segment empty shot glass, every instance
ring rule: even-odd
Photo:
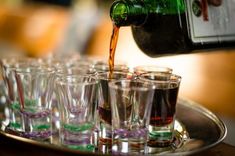
[[[117,153],[129,153],[142,154],[146,153],[146,147],[148,135],[148,130],[149,120],[154,93],[154,85],[146,82],[142,82],[137,80],[120,80],[118,81],[114,81],[109,83],[110,96],[111,100],[112,120],[112,135],[113,141],[112,148],[112,152]]]
[[[20,111],[24,118],[23,123],[23,136],[29,138],[43,140],[47,140],[51,138],[52,134],[51,108],[51,102],[52,104],[51,98],[52,94],[53,86],[52,86],[54,78],[53,74],[55,69],[47,66],[33,66],[26,64],[17,68],[16,68],[15,72],[15,76],[17,84],[18,93],[20,106]]]
[[[88,67],[80,67],[82,66],[74,67],[76,66],[66,67],[64,66],[58,67],[58,65],[54,74],[55,78],[54,84],[54,88],[52,98],[52,105],[53,113],[52,115],[54,116],[53,127],[55,132],[58,132],[60,128],[59,115],[60,117],[59,108],[59,104],[58,100],[60,95],[57,94],[56,80],[66,76],[87,76],[91,75],[95,76],[96,72],[95,69]]]
[[[155,85],[156,86],[154,96],[151,112],[149,128],[149,133],[148,146],[153,148],[158,147],[165,147],[170,146],[172,142],[174,137],[174,128],[175,116],[177,100],[179,88],[180,87],[181,77],[177,75],[171,74],[169,78],[169,79],[164,80],[160,79],[159,80],[158,73],[146,73],[139,76],[140,80],[146,81],[151,83]]]
[[[2,73],[2,75],[6,92],[6,99],[7,105],[9,112],[9,122],[7,128],[7,130],[16,134],[17,136],[19,131],[19,133],[23,131],[22,127],[23,119],[22,115],[20,112],[20,107],[18,93],[16,80],[14,71],[22,66],[29,65],[33,62],[33,60],[29,58],[18,58],[13,57],[9,58],[4,58],[0,60],[0,65]]]
[[[56,84],[59,97],[59,105],[60,117],[61,125],[59,135],[61,144],[66,147],[80,150],[90,152],[94,152],[96,147],[95,145],[94,134],[96,119],[96,98],[98,83],[97,79],[91,76],[77,76],[72,75],[68,76],[61,77],[56,80]]]
[[[15,65],[10,63],[11,62],[2,62],[1,66],[2,70],[2,75],[4,82],[5,85],[4,86],[6,90],[6,100],[9,112],[9,121],[7,129],[10,130],[17,132],[23,131],[22,130],[22,119],[23,119],[20,112],[20,105],[18,99],[17,89],[15,77],[14,75]]]

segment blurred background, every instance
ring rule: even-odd
[[[108,61],[109,49],[109,44],[112,31],[112,23],[109,17],[109,8],[114,0],[0,0],[0,57],[11,55],[38,57],[48,57],[56,55],[61,56],[69,55],[75,53],[81,55],[98,56]],[[235,145],[235,136],[231,135],[235,128],[235,111],[234,107],[235,103],[235,50],[224,50],[210,51],[184,55],[171,56],[155,58],[150,58],[139,50],[134,41],[131,32],[130,27],[122,27],[120,31],[116,54],[116,60],[120,60],[124,61],[131,67],[139,65],[158,65],[172,67],[175,73],[181,75],[183,79],[180,90],[180,97],[188,98],[201,104],[216,114],[220,116],[227,125],[229,130],[229,136],[225,141],[231,144]]]

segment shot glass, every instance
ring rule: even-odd
[[[149,128],[149,133],[148,146],[153,148],[158,147],[165,147],[170,146],[172,142],[174,137],[174,128],[175,116],[177,100],[179,88],[180,87],[181,77],[177,75],[171,74],[169,78],[169,79],[164,80],[160,79],[159,80],[158,73],[144,73],[146,74],[141,74],[140,79],[140,80],[149,82],[155,85],[156,86],[154,96],[151,112]]]
[[[61,125],[59,135],[61,144],[66,147],[74,149],[78,149],[84,151],[94,152],[96,147],[95,145],[94,134],[96,119],[96,111],[97,107],[96,98],[98,83],[97,79],[91,76],[77,76],[71,75],[69,76],[60,77],[60,78],[56,80],[56,84],[59,97],[59,105],[60,117]]]
[[[9,122],[7,127],[7,131],[12,132],[17,135],[21,135],[17,133],[23,131],[22,127],[23,119],[22,115],[20,112],[20,107],[18,94],[17,85],[14,72],[16,69],[22,67],[20,66],[30,65],[33,60],[29,58],[16,58],[12,57],[10,58],[5,58],[1,59],[0,64],[3,80],[5,85],[4,85],[6,92],[6,97],[7,107],[9,111],[9,115],[7,119]]]
[[[27,64],[24,66],[17,67],[15,71],[15,76],[17,84],[18,94],[20,106],[20,111],[23,116],[23,136],[29,138],[43,140],[50,140],[52,135],[52,130],[51,107],[51,102],[52,104],[51,98],[52,94],[53,86],[52,86],[54,78],[53,73],[54,73],[54,69],[50,67],[44,66],[30,66]]]
[[[91,75],[95,76],[97,72],[96,71],[94,68],[88,67],[74,66],[70,66],[72,67],[65,67],[57,68],[57,71],[55,73],[56,78],[67,75],[67,76],[69,75],[80,76],[85,75],[89,76],[87,75],[93,76]]]
[[[15,66],[9,62],[4,62],[7,60],[2,60],[1,63],[1,67],[3,80],[5,85],[4,86],[6,90],[6,99],[9,112],[9,123],[7,128],[10,130],[17,131],[22,131],[22,118],[19,109],[19,105],[17,96],[16,81],[14,76],[14,72]]]
[[[55,79],[54,84],[54,88],[52,98],[53,103],[52,104],[53,113],[52,115],[54,120],[53,123],[53,128],[56,134],[57,132],[58,134],[60,127],[60,120],[59,105],[59,101],[60,94],[58,94],[57,90],[56,81],[60,79],[61,78],[68,76],[95,76],[96,74],[96,73],[95,69],[89,67],[85,67],[77,66],[79,67],[72,66],[74,67],[68,67],[62,66],[58,68],[58,65],[54,74],[55,77],[53,78]]]
[[[154,91],[154,87],[151,83],[143,82],[136,80],[120,80],[118,81],[114,81],[109,83],[110,97],[111,101],[112,121],[112,135],[113,141],[112,152],[120,154],[121,153],[127,153],[142,154],[146,153],[146,147],[148,135],[149,118],[150,116],[151,108],[153,101]]]
[[[98,102],[98,117],[99,137],[99,149],[101,153],[108,153],[111,151],[112,139],[112,125],[111,106],[110,93],[108,83],[115,80],[126,79],[134,79],[135,77],[136,76],[132,73],[126,72],[119,72],[115,71],[116,72],[113,72],[111,78],[109,72],[102,72],[97,74],[97,75],[99,82]]]

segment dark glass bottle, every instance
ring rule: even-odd
[[[132,30],[133,36],[139,48],[149,56],[168,55],[173,54],[190,53],[193,51],[214,49],[235,47],[235,16],[234,12],[235,6],[232,1],[224,1],[219,5],[218,3],[214,5],[207,3],[214,0],[118,0],[113,3],[110,10],[110,16],[115,25],[119,27],[126,26],[132,26]]]

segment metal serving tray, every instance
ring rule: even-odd
[[[172,147],[161,149],[157,149],[153,155],[189,155],[197,153],[210,148],[216,145],[222,141],[225,137],[227,133],[226,127],[222,121],[214,114],[210,111],[199,104],[192,101],[181,98],[179,98],[177,105],[176,119],[177,119],[175,126],[175,130],[177,135],[174,148]],[[83,155],[101,155],[103,154],[98,152],[90,153],[86,152],[77,150],[69,149],[62,146],[58,143],[58,139],[54,139],[54,141],[50,143],[47,142],[37,141],[21,137],[11,134],[5,131],[6,125],[2,124],[5,122],[2,122],[1,125],[0,136],[0,140],[2,140],[10,142],[9,145],[14,144],[24,147],[30,147],[36,154],[38,149],[41,154],[42,148],[44,152],[45,151],[50,152],[50,156],[61,154],[72,155],[76,154]],[[0,113],[4,113],[1,110]]]

